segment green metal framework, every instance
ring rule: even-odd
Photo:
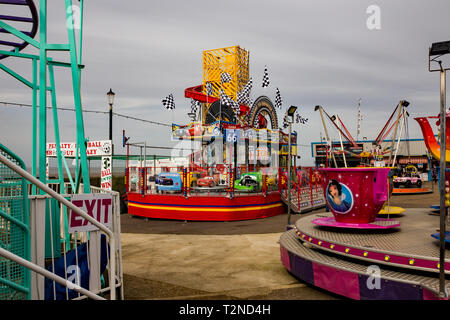
[[[81,64],[82,32],[82,21],[84,0],[79,0],[81,19],[79,33],[79,47],[77,52],[77,47],[72,6],[72,0],[65,0],[66,18],[66,25],[68,37],[68,43],[60,44],[47,43],[47,0],[39,0],[39,42],[0,19],[0,27],[38,50],[38,54],[27,54],[16,50],[12,52],[0,50],[0,55],[32,60],[32,81],[27,79],[0,62],[0,69],[32,89],[32,175],[38,177],[41,182],[46,183],[46,153],[47,131],[47,91],[51,92],[51,100],[53,112],[53,122],[57,154],[59,182],[61,186],[61,193],[65,193],[64,184],[63,167],[64,157],[60,149],[60,142],[54,74],[54,67],[63,67],[71,70],[76,122],[76,139],[80,153],[80,157],[75,174],[76,189],[78,190],[82,180],[85,193],[90,193],[90,186],[89,169],[86,152],[86,141],[82,114],[81,87],[81,70],[85,67]],[[63,51],[68,53],[69,62],[54,61],[48,54],[53,51]],[[66,174],[72,179],[69,169]],[[37,193],[34,186],[31,193]],[[50,82],[47,87],[47,78]]]
[[[68,42],[60,44],[48,43],[47,38],[47,0],[39,0],[38,16],[39,24],[39,40],[34,39],[5,21],[13,20],[1,15],[5,20],[0,19],[0,31],[14,36],[36,49],[34,54],[20,52],[23,47],[10,51],[0,50],[0,55],[5,59],[19,58],[31,61],[32,71],[32,79],[30,80],[3,64],[0,59],[0,70],[2,70],[32,90],[32,175],[39,178],[44,184],[52,182],[60,183],[60,191],[62,195],[66,193],[64,181],[64,168],[77,193],[82,182],[84,193],[90,193],[90,179],[86,148],[87,141],[85,137],[82,111],[81,88],[81,71],[84,67],[81,62],[82,58],[83,11],[84,5],[84,0],[77,1],[77,6],[80,6],[80,17],[78,35],[78,51],[75,30],[75,24],[72,0],[64,0],[65,6],[65,13]],[[65,158],[60,149],[60,139],[56,95],[56,84],[54,74],[54,67],[68,68],[71,73],[75,111],[76,129],[76,141],[80,156],[76,158],[76,169],[74,179],[69,169]],[[57,153],[58,180],[47,180],[46,173],[47,116],[47,92],[50,92],[54,131]],[[56,51],[68,53],[68,62],[54,60],[49,54]],[[65,239],[60,240],[66,242],[66,247],[70,249],[70,236],[68,232],[67,213],[67,207],[64,215]],[[46,216],[56,212],[55,201],[49,201],[46,206]],[[25,1],[15,0],[14,3],[3,1],[1,3],[21,4],[26,5]],[[60,243],[54,243],[53,248],[60,251]],[[50,245],[46,242],[46,254],[51,251]],[[32,194],[38,193],[34,184],[31,189]],[[4,296],[0,293],[0,299],[10,299]],[[23,288],[18,286],[17,290],[24,292]],[[6,213],[1,211],[0,217]],[[10,286],[17,285],[10,282]],[[45,193],[39,189],[40,194]],[[51,205],[54,210],[49,210]]]
[[[27,193],[27,183],[25,179],[6,166],[0,163],[0,247],[27,260],[30,260],[30,239],[29,216],[29,205]],[[30,299],[31,293],[30,270],[6,258],[0,257],[0,300],[19,300]],[[25,170],[24,162],[17,156],[0,143],[0,154],[7,158]]]

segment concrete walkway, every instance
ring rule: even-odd
[[[123,262],[125,285],[125,299],[303,299],[334,299],[330,295],[310,288],[289,274],[280,262],[279,245],[278,241],[281,233],[240,235],[183,235],[137,234],[123,233],[122,238]]]

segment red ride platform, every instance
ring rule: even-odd
[[[279,192],[269,192],[266,196],[262,194],[251,194],[237,195],[232,198],[228,196],[208,194],[210,195],[190,195],[186,197],[181,194],[148,194],[144,195],[129,192],[128,195],[128,214],[151,218],[196,221],[227,221],[246,220],[264,218],[284,213],[285,209]]]

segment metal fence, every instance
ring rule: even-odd
[[[4,249],[12,253],[25,259],[30,259],[30,237],[27,194],[26,181],[13,170],[0,162],[0,248]],[[0,300],[16,300],[28,299],[30,296],[30,288],[29,284],[30,274],[29,270],[15,262],[0,256]],[[0,144],[0,155],[22,168],[26,168],[21,160],[5,147]]]
[[[31,210],[30,220],[33,221],[31,234],[32,252],[32,262],[60,275],[65,280],[84,287],[94,293],[103,296],[109,293],[112,287],[119,291],[119,297],[123,300],[123,278],[120,233],[120,194],[114,191],[110,192],[96,187],[91,187],[92,194],[109,193],[113,196],[113,212],[111,230],[115,236],[115,260],[114,283],[111,287],[108,281],[111,270],[110,247],[109,239],[100,231],[77,232],[69,233],[69,222],[70,210],[63,205],[58,205],[57,201],[48,195],[40,195],[30,196]],[[88,297],[62,286],[53,281],[34,274],[32,278],[32,300],[60,300],[83,299]],[[74,194],[63,194],[65,198],[70,201]],[[60,189],[58,184],[50,184],[51,189]],[[68,183],[64,189],[72,191]],[[42,212],[47,212],[44,218]]]
[[[59,194],[54,190],[59,188],[54,185],[49,188],[13,162],[4,155],[0,153],[0,168],[8,167],[10,171],[0,171],[2,179],[0,187],[0,236],[0,299],[10,299],[14,298],[40,300],[65,300],[89,298],[93,299],[116,298],[117,294],[123,300],[123,281],[120,233],[120,196],[118,192],[110,192],[112,199],[112,216],[110,229],[98,222],[95,218],[76,206],[70,201],[74,194]],[[71,212],[92,225],[94,230],[83,232],[69,232],[68,221]],[[27,196],[27,187],[24,177],[45,194]],[[12,221],[23,230],[21,239],[13,241],[12,234],[16,234],[16,228]],[[20,212],[25,223],[16,222],[13,215],[15,211]],[[93,195],[106,192],[98,188],[91,187]],[[12,242],[20,244],[20,250],[12,246]],[[24,203],[22,207],[18,207],[16,202]],[[21,193],[15,190],[21,188]],[[20,186],[18,181],[23,181]]]

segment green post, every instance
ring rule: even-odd
[[[47,100],[46,97],[47,91],[46,89],[47,79],[47,23],[46,19],[47,13],[47,0],[40,0],[40,34],[39,40],[40,44],[39,78],[39,180],[44,183],[46,183],[46,125],[47,127],[46,118],[46,104]],[[44,193],[41,189],[40,194]]]
[[[71,64],[72,78],[72,83],[73,87],[75,108],[77,127],[77,144],[80,150],[80,156],[84,190],[85,193],[90,193],[90,181],[86,150],[86,140],[84,134],[84,126],[82,112],[80,85],[79,68],[77,60],[77,53],[75,39],[75,34],[73,22],[72,5],[70,0],[65,0],[66,7],[67,21],[72,21],[67,26],[69,45],[70,50],[69,51]]]

